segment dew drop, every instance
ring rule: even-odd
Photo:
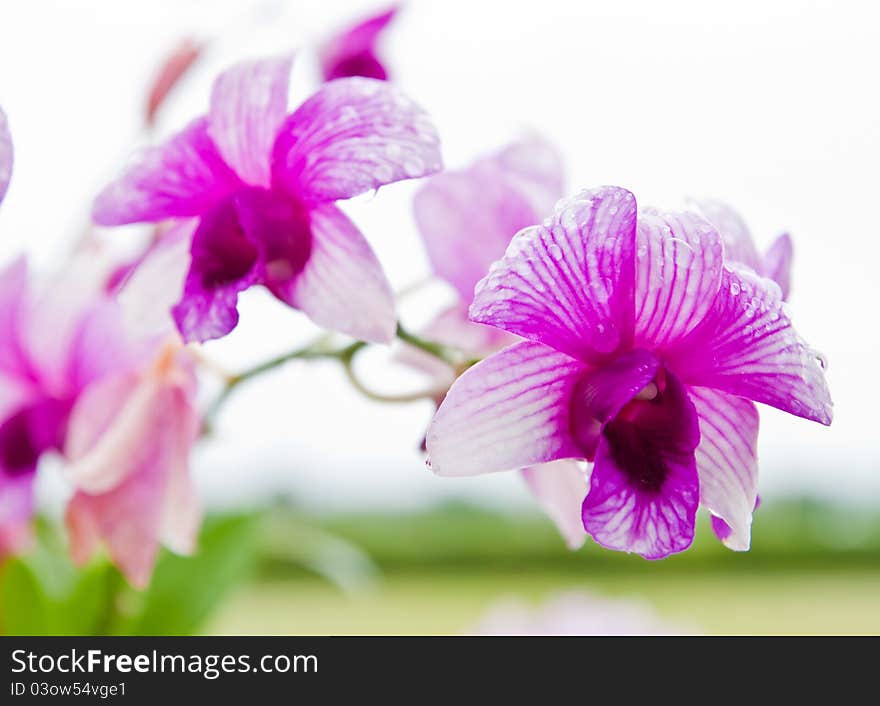
[[[563,259],[563,253],[560,247],[555,243],[551,243],[548,248],[548,251],[550,255],[554,260],[559,261]]]

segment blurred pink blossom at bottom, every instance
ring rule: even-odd
[[[679,635],[696,634],[686,626],[667,621],[658,615],[648,604],[636,599],[612,598],[581,592],[570,592],[553,597],[536,607],[531,606],[521,599],[512,597],[501,599],[488,610],[469,633],[473,635],[520,636],[615,636],[638,635]]]

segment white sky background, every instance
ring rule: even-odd
[[[876,314],[880,249],[875,205],[880,185],[879,11],[870,3],[832,2],[490,2],[411,2],[386,35],[384,52],[397,83],[431,112],[441,132],[447,165],[454,168],[532,127],[560,146],[569,168],[569,191],[607,183],[629,187],[641,203],[674,208],[687,196],[721,197],[743,212],[762,247],[783,229],[792,232],[796,250],[792,310],[798,330],[827,357],[836,418],[830,430],[762,407],[761,493],[767,499],[801,491],[872,502],[880,500],[877,361],[880,345]],[[164,54],[185,35],[216,39],[202,63],[179,88],[161,117],[159,133],[171,132],[205,109],[212,77],[220,68],[241,58],[300,47],[291,96],[296,104],[317,86],[312,44],[338,26],[381,6],[371,2],[155,0],[140,2],[112,0],[1,0],[0,5],[0,103],[8,114],[17,153],[12,185],[0,212],[0,257],[4,262],[23,249],[42,267],[62,266],[95,194],[135,145],[146,87]],[[426,403],[392,408],[367,402],[351,393],[334,363],[298,363],[241,390],[220,420],[219,438],[197,452],[197,472],[208,498],[237,503],[284,491],[323,507],[406,506],[452,496],[501,502],[526,502],[526,493],[514,473],[471,479],[436,479],[425,469],[416,448],[432,410]],[[372,242],[397,288],[425,276],[427,267],[408,207],[415,184],[400,184],[346,207]],[[242,325],[231,337],[206,347],[209,354],[233,369],[292,347],[314,333],[303,317],[254,290],[242,298]],[[383,391],[416,387],[420,380],[386,372],[379,354],[364,362],[364,376]],[[402,307],[404,320],[416,326],[445,294],[442,290]],[[124,229],[114,236],[124,246],[136,242],[136,229]]]

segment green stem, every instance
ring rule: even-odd
[[[399,339],[437,358],[451,367],[456,368],[460,362],[460,357],[451,349],[441,344],[431,341],[425,340],[409,332],[398,322],[396,334]]]

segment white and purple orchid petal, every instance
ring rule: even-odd
[[[826,424],[831,424],[832,404],[820,356],[803,341],[794,329],[783,305],[780,289],[776,283],[747,270],[734,271],[725,266],[720,288],[707,315],[697,328],[666,353],[670,368],[678,372],[687,384],[712,388],[776,407],[789,413]]]
[[[583,458],[583,453],[571,435],[570,410],[574,387],[587,368],[583,363],[541,344],[521,341],[487,358],[466,371],[451,387],[428,429],[426,443],[431,469],[440,476],[462,476],[516,469],[565,458]]]
[[[119,285],[116,298],[121,308],[124,327],[129,339],[140,340],[166,334],[174,329],[174,321],[171,315],[171,309],[181,298],[190,261],[191,240],[199,221],[193,219],[176,223],[156,241]]]
[[[310,319],[320,326],[364,340],[382,343],[390,342],[394,337],[397,319],[395,303],[391,287],[375,254],[362,234],[343,212],[330,203],[312,209],[309,214],[311,227],[311,250],[303,269],[292,281],[289,291],[284,300],[303,311]]]
[[[722,540],[727,547],[739,551],[747,551],[750,545],[750,529],[757,496],[757,442],[759,421],[757,409],[753,403],[745,399],[703,387],[689,387],[688,394],[698,414],[701,438],[696,451],[697,469],[700,481],[700,501],[712,514],[713,518],[720,518],[728,528]]]
[[[271,153],[278,131],[287,116],[287,106],[292,56],[283,56],[239,63],[217,76],[212,89],[208,119],[208,132],[226,162],[244,182],[250,185],[268,188],[271,182]]]
[[[600,439],[590,480],[590,488],[582,507],[583,527],[599,544],[607,548],[636,553],[648,559],[658,559],[686,549],[693,541],[696,509],[699,503],[699,483],[694,455],[700,437],[696,412],[681,383],[667,371],[665,378],[665,387],[656,399],[649,401],[635,400],[606,426]]]
[[[239,293],[258,281],[260,274],[260,251],[241,226],[235,204],[228,199],[203,216],[192,237],[190,266],[184,283],[182,299],[172,308],[172,314],[179,330],[185,341],[204,341],[224,336],[234,329],[238,322],[237,302]]]
[[[701,214],[716,228],[722,239],[724,246],[724,257],[726,263],[738,263],[746,266],[756,271],[760,271],[761,265],[761,260],[750,231],[740,214],[728,205],[720,201],[706,199],[693,201]]]
[[[642,212],[639,217],[636,239],[637,251],[635,270],[635,337],[636,345],[659,349],[681,338],[698,325],[708,310],[719,287],[723,262],[723,250],[719,234],[708,221],[693,213]]]
[[[385,82],[366,78],[346,78],[328,82],[293,113],[280,129],[273,153],[273,183],[299,198],[312,204],[349,198],[400,180],[426,176],[441,170],[442,164],[436,129],[424,111],[396,88]]]
[[[637,208],[634,196],[623,188],[609,186],[583,192],[561,203],[553,217],[542,225],[524,229],[513,238],[503,259],[493,265],[488,275],[477,284],[470,315],[472,320],[498,327],[586,361],[606,356],[631,340],[633,309],[633,266]]]
[[[368,18],[330,39],[319,51],[322,73],[326,81],[346,77],[359,76],[382,80],[387,80],[387,71],[375,53],[375,45],[379,37],[397,13],[399,8],[395,6]]]
[[[782,293],[783,300],[787,300],[790,294],[791,280],[791,268],[793,257],[793,244],[789,233],[783,233],[773,242],[765,254],[763,260],[762,273],[767,277],[774,280],[779,286]]]
[[[433,177],[414,197],[414,214],[434,272],[454,286],[463,302],[471,303],[476,283],[486,275],[491,264],[502,256],[513,235],[526,227],[539,221],[561,195],[561,167],[552,147],[537,138],[512,145],[497,154],[478,161],[468,169],[456,172],[444,172]]]
[[[93,219],[98,225],[111,226],[139,222],[154,222],[166,219],[199,216],[241,185],[238,178],[224,161],[208,134],[207,119],[203,117],[192,122],[189,126],[162,145],[145,149],[118,179],[105,188],[95,199],[92,214]]]
[[[527,485],[541,507],[554,523],[570,549],[576,549],[584,544],[586,536],[581,517],[581,507],[587,491],[586,474],[577,461],[566,459],[523,468],[521,472]]]
[[[719,540],[726,545],[732,536],[734,531],[723,519],[715,515],[710,514],[710,524],[713,532]],[[755,504],[752,513],[757,510],[760,504],[760,496],[756,496]]]
[[[0,203],[4,199],[11,177],[14,157],[13,146],[6,116],[1,107],[0,109]]]

